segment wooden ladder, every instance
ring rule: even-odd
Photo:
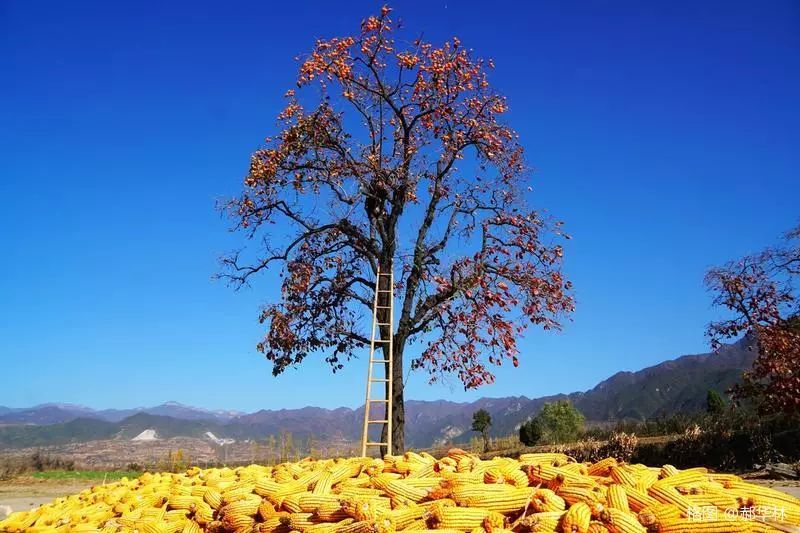
[[[393,431],[392,419],[393,337],[393,308],[394,304],[393,289],[393,270],[382,273],[378,265],[375,287],[368,369],[362,443],[362,456],[366,458],[368,447],[386,447],[387,453],[391,453],[391,446]],[[369,441],[369,430],[371,425],[387,425],[387,442]],[[371,404],[385,404],[384,418],[376,420],[370,418]],[[372,383],[379,383],[384,384],[383,390],[388,393],[388,398],[372,398]],[[383,378],[374,378],[373,366],[377,364],[384,364],[386,370]],[[388,326],[388,339],[381,338],[380,330],[381,326]],[[388,343],[388,359],[384,358],[384,347]],[[376,359],[376,346],[380,357]],[[379,322],[387,319],[388,314],[388,322]]]

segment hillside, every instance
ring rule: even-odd
[[[118,433],[119,429],[116,424],[96,419],[86,418],[77,418],[68,422],[46,425],[30,425],[0,426],[0,448],[13,448],[47,446],[106,439],[113,437]]]
[[[492,434],[500,436],[515,432],[520,423],[536,415],[544,403],[561,399],[571,400],[590,422],[604,422],[626,419],[646,419],[669,413],[694,411],[704,408],[707,389],[724,391],[739,379],[742,371],[750,367],[756,354],[746,340],[725,347],[717,354],[688,355],[634,372],[620,372],[587,391],[532,399],[527,397],[484,398],[468,403],[411,400],[406,403],[407,443],[413,447],[424,447],[450,440],[463,441],[472,435],[469,429],[473,412],[481,408],[489,411],[493,419]],[[93,411],[87,407],[52,404],[26,409],[0,408],[0,444],[2,448],[39,446],[113,438],[128,440],[147,429],[154,429],[160,438],[179,437],[203,437],[208,430],[218,437],[240,440],[261,439],[284,432],[292,433],[296,441],[303,441],[312,435],[317,442],[359,439],[364,409],[306,407],[301,409],[263,410],[248,414],[204,410],[170,402],[160,406],[138,410],[117,410]]]

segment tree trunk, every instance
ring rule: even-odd
[[[401,454],[405,453],[404,434],[405,413],[404,408],[403,355],[405,339],[399,339],[395,336],[392,375],[392,411],[393,437],[391,441],[391,454]],[[388,442],[387,434],[388,430],[388,425],[383,424],[381,434],[381,442]],[[389,393],[389,382],[385,384],[385,391],[387,398]],[[386,375],[388,376],[388,369],[389,363],[384,363],[387,371]],[[387,453],[382,446],[382,453]]]
[[[404,403],[403,357],[405,339],[397,339],[401,341],[394,345],[393,366],[393,377],[392,420],[394,433],[391,446],[393,454],[405,454],[404,433],[405,416]]]

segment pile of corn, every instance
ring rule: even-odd
[[[191,468],[183,474],[144,474],[136,479],[97,486],[30,511],[14,513],[0,524],[1,532],[41,531],[222,532],[385,533],[428,530],[483,533],[530,532],[684,532],[797,531],[800,524],[800,500],[778,491],[745,482],[735,475],[710,473],[702,467],[680,471],[669,465],[660,468],[623,464],[611,458],[594,463],[578,463],[558,453],[523,454],[517,459],[498,457],[486,461],[456,448],[441,459],[411,452],[382,459],[361,458],[302,461],[277,465],[211,469]],[[775,510],[771,516],[755,516],[742,510],[760,508]]]

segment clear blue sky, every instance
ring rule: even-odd
[[[262,333],[256,321],[259,305],[275,297],[274,277],[261,278],[251,291],[235,293],[212,279],[218,255],[242,244],[213,209],[215,199],[237,192],[251,152],[274,128],[274,118],[296,74],[295,55],[310,49],[314,39],[350,33],[363,17],[380,9],[379,2],[47,2],[20,0],[0,3],[0,360],[0,405],[22,406],[48,401],[73,402],[98,407],[129,407],[173,400],[205,407],[244,409],[353,405],[363,400],[364,361],[335,376],[316,361],[276,379],[253,347]],[[436,42],[456,34],[481,55],[495,58],[494,84],[510,98],[510,122],[517,129],[538,172],[535,202],[565,220],[574,238],[567,249],[566,270],[575,283],[579,309],[562,334],[530,334],[522,342],[521,368],[502,367],[495,385],[465,394],[457,385],[428,387],[423,376],[410,376],[407,398],[464,400],[514,394],[533,396],[585,389],[621,369],[633,370],[683,354],[708,351],[702,330],[714,314],[701,283],[706,268],[770,243],[800,217],[800,4],[794,1],[744,2],[472,2],[428,0],[393,4],[408,29]]]

